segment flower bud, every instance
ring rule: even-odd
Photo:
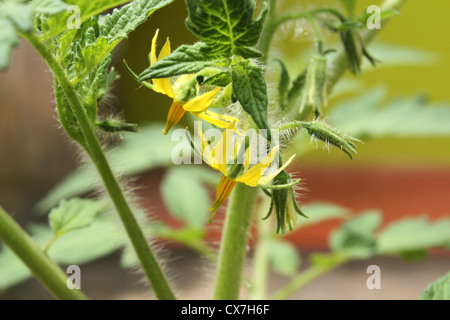
[[[327,102],[326,79],[327,81],[327,61],[325,56],[312,56],[307,72],[306,77],[306,83],[303,92],[300,107],[299,113],[302,114],[310,110],[314,110],[315,116],[318,117],[322,112],[322,106],[326,106]]]

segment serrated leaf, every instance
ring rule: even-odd
[[[142,72],[139,77],[139,81],[143,81],[155,78],[167,78],[179,75],[195,73],[207,67],[214,65],[218,58],[208,52],[208,47],[203,43],[199,42],[193,45],[183,45],[178,48],[167,57],[157,62]]]
[[[77,65],[77,81],[81,80],[93,70],[118,44],[122,40],[139,25],[146,21],[149,16],[155,11],[174,1],[172,0],[136,0],[131,3],[122,7],[121,9],[115,9],[112,14],[107,15],[104,20],[100,25],[100,35],[93,44],[91,43],[83,47],[79,56],[79,65]]]
[[[120,244],[119,238],[124,237],[117,230],[116,224],[108,217],[100,217],[94,221],[92,225],[86,228],[76,230],[60,237],[52,246],[48,252],[51,259],[60,264],[66,265],[86,263],[106,256],[117,250]],[[33,231],[36,235],[36,230]]]
[[[377,249],[380,254],[402,254],[406,252],[411,252],[441,246],[443,247],[450,244],[450,219],[442,219],[433,223],[423,216],[422,218],[409,218],[394,222],[387,227],[379,234],[377,242]]]
[[[204,225],[208,217],[208,204],[210,199],[208,191],[199,179],[189,171],[184,170],[184,167],[175,167],[168,170],[163,180],[161,186],[161,191],[163,200],[166,206],[170,211],[173,216],[186,223],[188,226],[196,228],[202,228]]]
[[[39,13],[49,14],[51,15],[64,11],[68,8],[69,5],[61,0],[33,0],[32,4],[33,6],[34,12]]]
[[[386,90],[383,88],[376,88],[356,98],[341,103],[333,109],[329,116],[330,119],[335,126],[355,137],[377,138],[386,137],[406,137],[410,136],[421,137],[441,136],[444,137],[450,136],[450,104],[446,103],[437,103],[429,104],[423,97],[403,98],[398,99],[387,104],[383,101],[386,95]]]
[[[422,300],[450,300],[450,273],[448,273],[448,274],[440,278],[435,282],[429,285],[424,291],[421,295],[419,299]]]
[[[278,90],[279,102],[282,110],[285,110],[287,106],[288,95],[289,91],[290,81],[290,77],[287,69],[285,65],[281,60],[277,59],[276,61],[280,64],[281,70],[279,82],[278,86]]]
[[[6,17],[12,22],[13,22],[16,27],[22,31],[27,32],[31,30],[32,26],[33,8],[30,3],[24,3],[17,1],[5,1],[0,3],[0,16]]]
[[[130,0],[97,0],[93,1],[89,0],[64,0],[69,5],[74,5],[78,6],[80,14],[80,23],[82,24],[93,16],[97,15],[109,9],[116,7],[125,3],[130,2]],[[47,19],[43,21],[43,29],[44,33],[41,37],[41,41],[47,40],[63,32],[67,29],[67,22],[73,13],[67,12],[61,12],[61,13],[52,15]],[[54,2],[56,1],[50,0],[42,0],[42,2],[50,1]]]
[[[171,166],[173,163],[171,157],[172,150],[177,144],[177,142],[172,141],[170,136],[160,135],[165,124],[154,123],[153,124],[141,125],[138,133],[123,133],[123,142],[109,153],[112,168],[116,168],[126,176],[131,176],[154,168]],[[45,212],[52,208],[61,200],[83,194],[93,190],[95,182],[100,179],[94,168],[82,166],[73,173],[69,175],[49,192],[46,197],[38,203],[37,208],[39,212]],[[188,146],[189,151],[191,146]]]
[[[48,251],[50,258],[57,263],[65,265],[80,264],[88,262],[105,256],[116,250],[118,246],[118,234],[115,225],[111,219],[104,217],[99,217],[91,226],[71,232],[60,237]],[[25,280],[33,276],[29,270],[18,257],[7,248],[3,248],[0,252],[0,290],[4,290]],[[53,232],[49,227],[42,225],[34,224],[29,227],[32,238],[35,242],[42,247],[53,237]]]
[[[58,118],[62,126],[66,132],[73,140],[77,142],[81,145],[85,146],[85,141],[77,120],[76,119],[60,85],[56,81],[54,86],[56,103],[57,106]]]
[[[0,31],[1,29],[0,38],[0,70],[4,70],[9,67],[10,61],[11,52],[14,47],[18,45],[18,38],[17,34],[13,25],[9,20],[4,17],[0,16]]]
[[[230,72],[226,71],[227,72],[223,72],[217,73],[212,76],[206,78],[201,84],[202,85],[207,85],[224,87],[228,86],[231,82],[232,81]]]
[[[232,67],[232,77],[233,91],[237,99],[241,104],[243,108],[252,118],[259,128],[267,130],[267,137],[270,138],[271,134],[267,118],[267,109],[268,105],[267,90],[266,84],[263,72],[261,69],[248,63],[240,63]]]
[[[59,206],[51,211],[49,215],[49,219],[50,225],[54,233],[59,236],[72,231],[90,226],[98,214],[105,209],[106,205],[102,202],[83,199],[72,199],[68,201],[62,200]]]
[[[382,217],[380,212],[375,210],[372,210],[363,212],[354,218],[342,224],[337,230],[333,232],[330,238],[330,246],[334,252],[343,254],[354,259],[366,259],[374,255],[375,255],[376,243],[375,231],[377,230],[381,223]]]
[[[235,54],[242,56],[246,58],[254,57],[256,52],[248,48],[257,44],[262,30],[265,17],[268,10],[266,3],[259,15],[254,21],[253,17],[255,8],[255,4],[253,0],[186,0],[187,4],[189,16],[185,23],[191,31],[211,48],[212,52],[226,57],[230,57]]]
[[[268,250],[269,260],[272,267],[275,272],[287,276],[291,276],[295,275],[298,271],[301,263],[300,257],[295,247],[290,243],[276,240],[272,240],[268,242]]]

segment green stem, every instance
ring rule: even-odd
[[[48,255],[48,251],[50,248],[59,237],[59,235],[53,235],[51,239],[48,241],[43,250],[43,253],[46,255]]]
[[[341,49],[334,57],[331,62],[331,65],[333,65],[333,72],[327,80],[327,89],[328,93],[330,93],[338,81],[344,74],[347,70],[347,58],[345,50]],[[386,0],[382,3],[381,8],[383,10],[398,10],[407,0]],[[375,29],[371,30],[367,29],[361,32],[361,37],[364,43],[367,44],[371,42],[382,29]],[[387,20],[383,20],[383,25],[389,21],[389,19],[385,19]]]
[[[310,17],[308,17],[307,20],[310,25],[316,39],[316,43],[317,49],[319,55],[323,55],[323,37],[319,27],[314,19]]]
[[[334,15],[342,21],[343,18],[339,11],[331,8],[321,8],[308,11],[301,11],[288,14],[278,17],[274,15],[269,15],[265,24],[263,32],[259,44],[259,48],[262,53],[263,51],[262,63],[267,64],[270,47],[273,37],[277,29],[283,24],[287,22],[292,20],[305,19],[313,19],[316,14],[323,13],[328,13]]]
[[[34,35],[25,33],[24,37],[32,44],[49,66],[62,89],[83,134],[86,144],[87,151],[101,176],[107,191],[111,198],[120,217],[133,246],[140,261],[143,269],[158,299],[173,300],[175,297],[159,264],[155,257],[136,220],[113,173],[99,142],[94,128],[88,118],[84,108],[77,95],[73,87],[68,80],[64,71],[54,57]]]
[[[253,214],[253,210],[258,192],[258,188],[252,188],[240,183],[238,183],[235,187],[228,205],[219,254],[214,295],[215,300],[238,300],[241,283],[242,273],[247,249],[247,245]]]
[[[251,299],[256,300],[262,300],[266,299],[267,291],[267,281],[269,273],[269,255],[268,240],[270,236],[271,226],[270,221],[262,220],[262,216],[257,216],[256,229],[258,234],[253,259],[253,277],[251,295]],[[269,206],[270,202],[268,197],[264,197],[262,203],[258,207],[257,213],[263,213],[265,208]]]
[[[46,288],[55,298],[65,300],[84,300],[88,298],[80,290],[72,290],[67,287],[67,277],[61,269],[47,257],[44,253],[12,218],[0,206],[0,239],[21,259],[34,275]]]
[[[335,261],[326,265],[314,265],[309,268],[296,276],[284,287],[282,288],[273,295],[271,299],[276,300],[283,300],[287,298],[294,293],[306,285],[320,276],[334,269],[348,261],[346,258],[335,259]]]

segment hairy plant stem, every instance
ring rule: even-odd
[[[45,254],[12,218],[0,206],[0,239],[21,259],[34,275],[55,298],[65,300],[84,300],[88,298],[80,291],[75,289],[71,291],[67,286],[67,276],[58,266],[48,258]]]
[[[22,36],[29,41],[39,53],[52,71],[56,80],[61,87],[73,113],[77,120],[85,140],[86,150],[91,158],[99,173],[119,215],[132,244],[141,263],[143,269],[158,299],[171,300],[176,299],[169,285],[165,276],[132,212],[117,180],[114,175],[108,162],[98,139],[94,128],[88,118],[84,108],[77,95],[73,87],[68,80],[64,71],[54,57],[34,35],[30,34],[25,34]]]
[[[309,11],[305,11],[290,13],[280,17],[276,16],[274,11],[268,16],[259,45],[259,48],[263,54],[261,62],[267,65],[271,42],[276,31],[279,26],[288,21],[298,19],[307,19],[311,25],[315,34],[318,45],[322,46],[322,38],[317,25],[313,23],[314,15],[320,13],[329,13],[342,21],[343,17],[340,12],[333,9],[324,8]],[[252,295],[254,299],[264,299],[268,274],[268,249],[264,242],[268,235],[268,228],[263,224],[257,224],[258,228],[259,240],[264,243],[257,243],[254,255],[254,286]],[[278,291],[271,299],[284,299],[305,285],[323,274],[340,265],[344,264],[347,260],[343,259],[334,264],[324,267],[314,266],[297,276],[283,288]],[[347,70],[347,57],[345,52],[342,48],[334,57],[331,62],[334,71],[328,80],[327,87],[327,92],[331,93],[335,85]],[[381,6],[381,10],[398,10],[407,0],[385,0]],[[361,35],[363,42],[367,44],[373,40],[380,30],[376,29],[372,30],[366,29]],[[302,126],[302,121],[290,124],[284,128],[282,126],[279,130],[298,128]],[[318,47],[318,51],[321,52],[321,47]],[[384,25],[387,20],[383,21]]]
[[[239,294],[243,268],[247,250],[247,245],[251,224],[253,217],[254,206],[258,193],[258,189],[249,187],[244,184],[237,183],[232,194],[228,205],[219,254],[214,295],[214,300],[235,300],[239,299]]]

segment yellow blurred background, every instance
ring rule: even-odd
[[[382,26],[382,31],[375,41],[418,49],[435,55],[435,63],[382,68],[366,71],[360,78],[348,74],[346,78],[362,82],[361,90],[383,84],[389,88],[389,98],[393,99],[400,96],[409,96],[419,94],[426,94],[431,102],[450,101],[450,91],[448,77],[450,73],[450,40],[448,14],[450,10],[450,2],[446,0],[433,0],[432,3],[419,0],[408,0],[401,11],[401,15],[392,19],[388,24]],[[119,52],[116,56],[116,65],[122,76],[117,85],[119,96],[119,105],[125,109],[125,114],[130,121],[141,122],[159,120],[164,121],[168,110],[169,99],[144,88],[138,89],[136,83],[132,81],[121,65],[121,60],[125,57],[134,70],[139,72],[148,67],[148,54],[150,47],[150,41],[156,28],[160,28],[160,39],[169,36],[173,48],[185,43],[192,43],[197,40],[187,30],[184,24],[186,9],[183,1],[177,1],[153,16],[149,21],[130,36],[129,40],[123,43]],[[414,138],[390,139],[375,140],[358,148],[358,154],[353,162],[347,161],[346,157],[334,152],[313,152],[302,158],[302,163],[307,164],[327,163],[331,161],[336,164],[353,166],[360,165],[445,166],[450,165],[450,142],[450,138],[418,139]],[[359,0],[356,12],[363,12],[367,6],[381,2],[372,0]],[[283,1],[288,8],[290,2],[303,4],[307,8],[313,1],[293,1]],[[335,4],[336,0],[320,1],[313,2]],[[340,100],[331,99],[330,109]]]

